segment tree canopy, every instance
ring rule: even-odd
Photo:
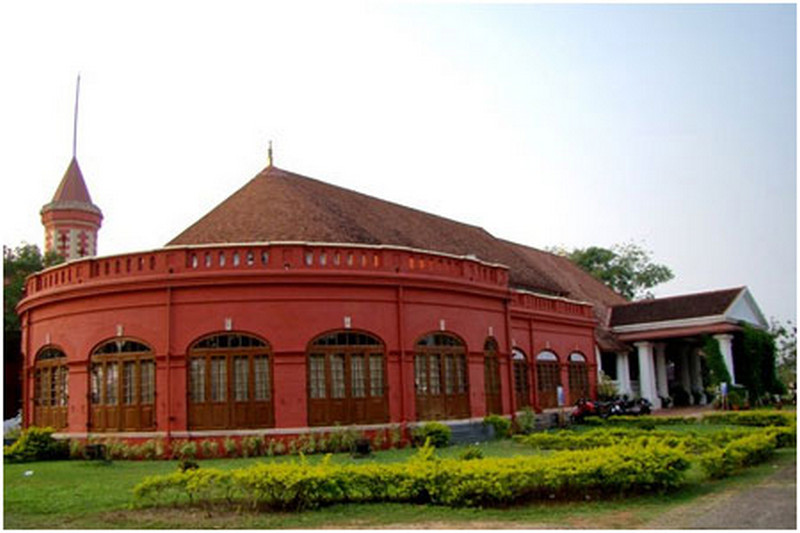
[[[569,250],[557,248],[552,251],[565,257],[627,299],[631,300],[654,297],[648,289],[675,278],[670,267],[652,262],[651,253],[635,243],[615,244],[610,249],[594,246]]]
[[[4,269],[4,331],[16,331],[20,329],[19,317],[14,309],[23,296],[25,278],[29,275],[50,266],[63,262],[63,258],[53,251],[43,256],[37,245],[24,243],[14,248],[3,246]]]

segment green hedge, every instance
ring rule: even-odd
[[[707,452],[700,457],[700,464],[704,471],[712,478],[724,478],[738,469],[760,463],[768,459],[778,446],[778,440],[777,433],[770,431],[762,431],[730,442],[723,448]]]
[[[412,432],[412,441],[418,446],[424,445],[429,438],[433,446],[438,448],[447,447],[450,443],[452,436],[452,431],[450,427],[444,424],[437,422],[428,422],[416,428]]]
[[[306,509],[328,504],[352,502],[411,502],[453,506],[479,506],[505,505],[533,499],[582,498],[588,495],[630,494],[671,488],[681,484],[689,463],[683,452],[660,443],[645,439],[598,450],[559,452],[546,456],[483,459],[478,461],[432,458],[430,449],[423,448],[419,456],[405,463],[356,465],[331,465],[327,460],[317,466],[304,463],[260,464],[244,469],[229,471],[203,469],[147,478],[133,490],[139,504],[167,505],[178,503],[276,509]]]
[[[792,412],[762,411],[748,411],[730,412],[709,414],[703,417],[703,423],[710,424],[734,425],[763,427],[772,426],[782,427],[796,425],[796,414]]]
[[[22,431],[20,437],[12,445],[4,447],[4,460],[11,462],[23,462],[68,459],[70,452],[69,440],[55,440],[52,436],[55,430],[49,427],[43,428],[33,426]]]

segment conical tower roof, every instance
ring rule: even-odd
[[[101,215],[102,214],[99,208],[93,204],[79,165],[77,159],[73,157],[51,201],[42,208],[42,212],[60,209],[75,209],[87,211]]]

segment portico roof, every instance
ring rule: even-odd
[[[742,322],[760,328],[766,328],[768,324],[754,299],[746,287],[728,289],[634,302],[612,307],[610,325],[613,332],[619,336],[620,340],[628,341],[687,336],[708,333],[721,333],[739,330]]]

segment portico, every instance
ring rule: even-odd
[[[709,334],[716,340],[733,384],[737,383],[735,359],[735,346],[744,322],[758,328],[767,328],[767,322],[746,287],[733,289],[636,302],[612,308],[610,323],[612,332],[630,347],[628,351],[618,351],[614,357],[605,356],[606,368],[613,359],[616,368],[606,370],[614,377],[619,393],[646,398],[657,408],[673,405],[702,405],[711,400],[705,394],[708,372],[702,347]]]

